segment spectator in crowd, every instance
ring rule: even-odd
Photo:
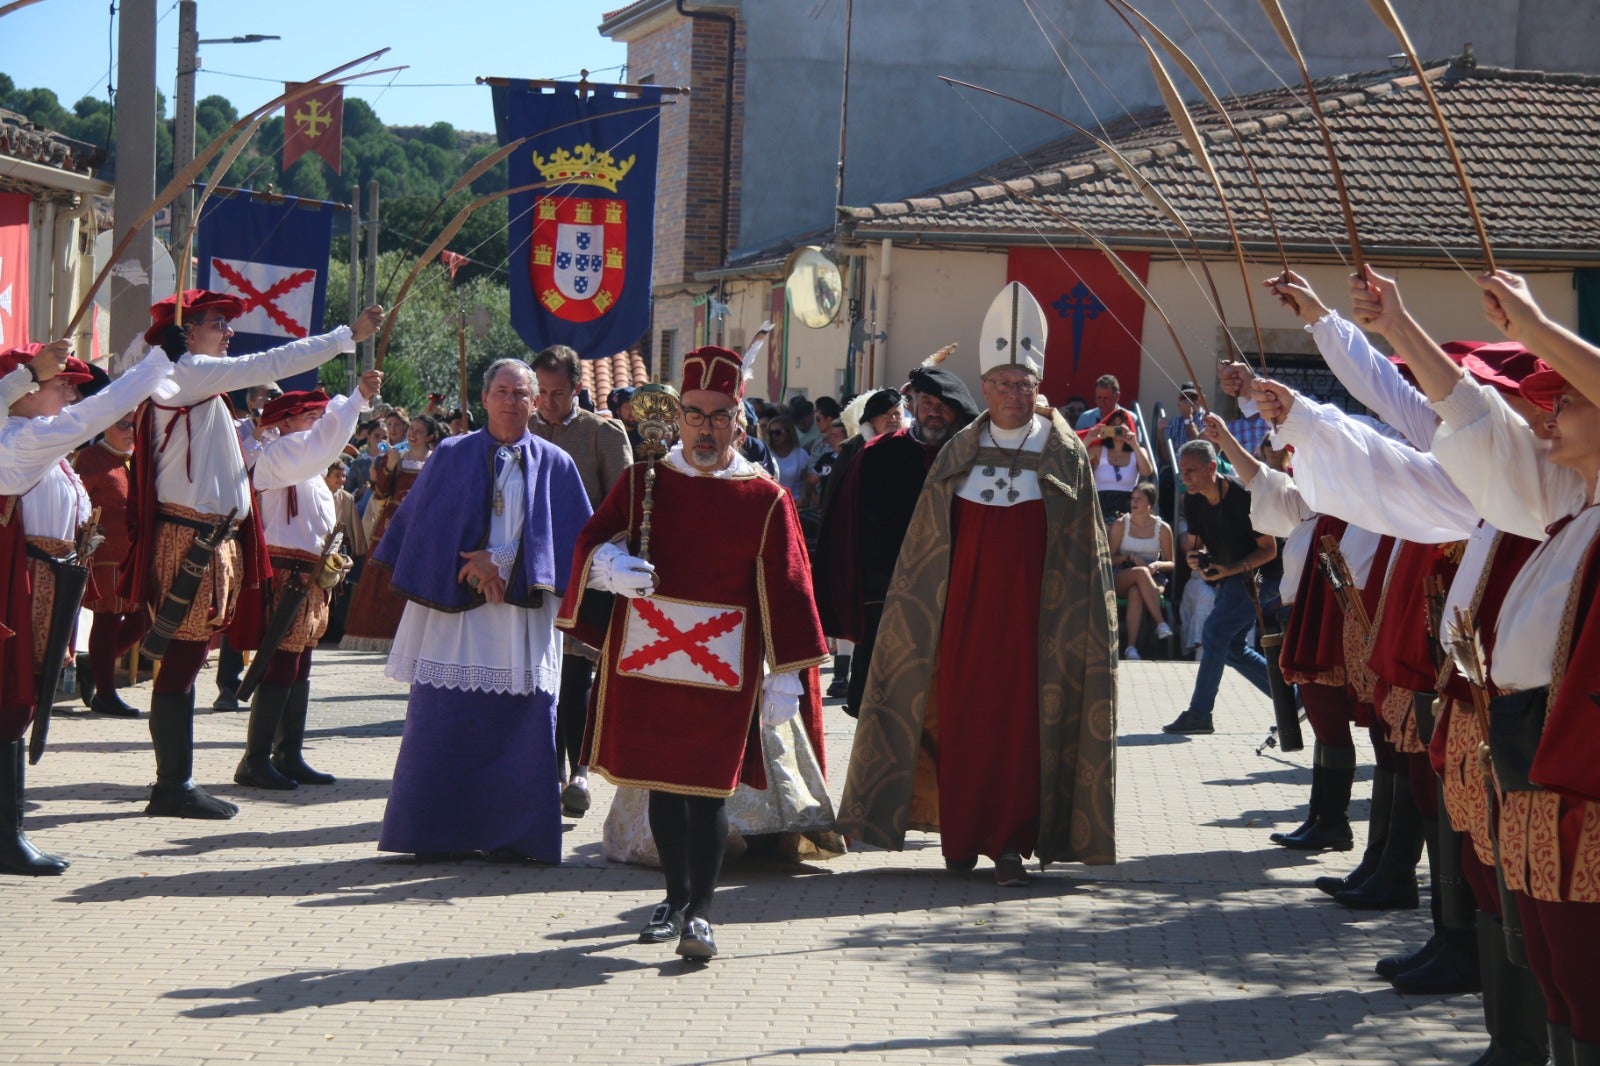
[[[777,468],[778,482],[798,501],[804,486],[803,477],[810,463],[810,454],[800,443],[798,427],[789,415],[779,414],[768,422],[766,442]]]
[[[375,464],[373,472],[373,498],[369,505],[369,546],[373,551],[377,548],[389,523],[421,473],[428,456],[444,437],[442,426],[427,416],[418,416],[409,422],[405,450],[394,445],[391,425],[391,446],[382,463]],[[389,592],[389,569],[365,570],[352,601],[341,650],[388,651],[404,609],[404,601]]]
[[[643,441],[638,431],[636,418],[634,417],[631,405],[631,398],[635,390],[629,387],[612,388],[607,397],[607,407],[613,416],[621,421],[628,434],[630,449],[636,453]]]
[[[1260,652],[1248,646],[1245,638],[1256,623],[1255,591],[1256,572],[1278,555],[1275,538],[1256,533],[1251,526],[1249,493],[1237,482],[1219,475],[1216,452],[1210,441],[1199,440],[1186,443],[1179,456],[1179,470],[1186,492],[1184,507],[1190,527],[1186,558],[1195,575],[1216,588],[1216,599],[1204,628],[1199,669],[1188,708],[1162,731],[1180,734],[1208,734],[1214,732],[1212,711],[1224,668],[1231,664],[1265,695],[1271,697],[1266,662]]]
[[[805,487],[803,509],[820,509],[823,488],[835,468],[840,449],[846,440],[845,428],[842,422],[836,419],[831,422],[821,440],[822,447],[814,452],[814,458],[804,477]]]
[[[796,395],[788,401],[788,415],[795,426],[798,442],[803,449],[809,450],[821,438],[821,429],[816,423],[815,406],[811,400],[804,396]]]
[[[1170,443],[1174,457],[1184,444],[1200,436],[1194,422],[1194,416],[1200,401],[1200,393],[1192,382],[1184,382],[1180,386],[1177,402],[1177,413],[1162,419],[1158,425],[1158,437]]]
[[[1094,391],[1095,397],[1095,406],[1082,412],[1074,425],[1081,437],[1084,431],[1110,423],[1117,414],[1125,415],[1129,424],[1133,423],[1131,412],[1120,406],[1120,385],[1117,378],[1110,374],[1104,374],[1097,378]]]
[[[349,463],[344,488],[356,499],[358,512],[364,509],[366,495],[370,487],[372,465],[387,451],[387,433],[381,420],[373,418],[358,425],[355,439],[359,447],[358,455]]]
[[[837,448],[829,443],[828,435],[831,428],[838,423],[842,415],[842,407],[838,400],[831,396],[821,396],[814,402],[814,414],[815,424],[818,434],[816,439],[809,447],[813,460],[821,458],[824,453],[830,451],[836,452]]]
[[[386,425],[388,450],[403,453],[409,448],[409,435],[412,422],[405,409],[400,407],[393,407],[385,418]]]
[[[1089,407],[1088,401],[1080,396],[1072,396],[1060,406],[1059,410],[1064,420],[1070,425],[1076,427],[1078,420]]]
[[[1127,601],[1123,632],[1126,638],[1125,659],[1140,659],[1137,646],[1146,615],[1157,620],[1155,636],[1164,640],[1173,634],[1164,616],[1162,595],[1175,567],[1175,544],[1172,528],[1155,512],[1158,496],[1154,483],[1142,480],[1132,492],[1130,510],[1109,526],[1109,541],[1116,594]]]
[[[354,563],[363,561],[367,551],[364,529],[356,509],[353,495],[348,490],[348,464],[342,459],[334,462],[327,469],[324,479],[334,497],[336,529],[342,534],[342,553]],[[323,640],[337,643],[342,638],[349,605],[355,589],[353,569],[345,580],[337,585],[332,592],[329,623]]]
[[[1132,487],[1140,481],[1154,476],[1154,466],[1146,449],[1138,440],[1135,425],[1131,416],[1125,411],[1113,412],[1109,421],[1097,425],[1083,434],[1104,519],[1109,523],[1129,510]]]

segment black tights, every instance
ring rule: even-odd
[[[728,822],[724,798],[689,796],[652,790],[649,795],[649,820],[660,858],[667,889],[667,900],[674,909],[685,908],[687,918],[708,918],[726,847]]]
[[[557,709],[557,741],[558,757],[564,755],[566,762],[566,774],[569,778],[581,764],[581,753],[586,725],[593,671],[593,663],[571,652],[564,655]]]

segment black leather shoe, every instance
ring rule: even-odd
[[[150,799],[145,810],[146,815],[162,817],[177,817],[206,820],[224,820],[233,818],[239,811],[236,805],[213,797],[197,786],[168,789],[158,785],[152,785]]]
[[[687,960],[696,961],[705,961],[717,956],[717,949],[711,928],[706,919],[698,916],[687,920],[677,946],[676,953]]]
[[[91,662],[87,653],[81,653],[76,658],[75,665],[79,696],[84,704],[92,709],[96,688]]]
[[[116,691],[96,693],[89,702],[89,709],[94,713],[115,717],[132,718],[139,718],[141,712],[136,708],[124,702]]]
[[[1400,974],[1427,963],[1439,949],[1440,943],[1436,933],[1421,947],[1404,955],[1383,957],[1375,964],[1374,971],[1378,976],[1391,981]]]
[[[1353,836],[1351,827],[1348,821],[1336,822],[1326,822],[1318,820],[1308,833],[1302,835],[1288,837],[1278,842],[1283,846],[1292,850],[1319,851],[1348,851],[1353,849]]]
[[[641,931],[638,938],[640,943],[663,943],[679,939],[684,930],[684,911],[680,908],[674,908],[670,902],[663,902],[655,907],[647,924]]]
[[[1285,845],[1289,840],[1304,837],[1314,829],[1316,824],[1316,818],[1314,814],[1295,829],[1285,832],[1275,832],[1269,835],[1269,842],[1280,845]]]
[[[1448,930],[1440,939],[1440,946],[1429,960],[1394,977],[1391,982],[1398,993],[1413,995],[1442,995],[1481,991],[1482,981],[1474,934],[1470,931]]]
[[[272,764],[270,756],[265,753],[245,754],[235,771],[234,782],[243,786],[274,790],[292,790],[298,787],[296,781],[280,773]]]
[[[581,819],[591,806],[591,798],[587,785],[576,782],[570,782],[562,789],[561,800],[564,816]]]
[[[242,704],[234,692],[220,691],[212,705],[212,710],[220,712],[238,712],[247,709],[246,705]]]
[[[944,861],[945,867],[948,872],[962,875],[971,873],[975,869],[977,862],[976,857],[956,858],[946,857]]]

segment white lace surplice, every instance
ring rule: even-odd
[[[559,693],[562,662],[562,641],[555,636],[554,621],[560,606],[559,598],[547,593],[540,608],[525,608],[502,604],[485,604],[468,611],[453,613],[439,611],[414,602],[407,602],[388,658],[386,677],[408,684],[417,683],[453,690],[526,695],[538,690],[554,697]],[[524,508],[525,478],[510,475],[502,480],[503,504],[500,514],[491,516],[489,547],[491,552],[519,542]]]

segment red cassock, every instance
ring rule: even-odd
[[[614,783],[690,795],[729,796],[741,781],[759,789],[766,786],[757,727],[764,662],[769,673],[801,672],[806,688],[800,711],[821,761],[820,703],[815,666],[827,660],[826,645],[813,598],[809,563],[798,518],[788,492],[760,475],[721,478],[683,474],[662,462],[654,484],[650,553],[660,584],[649,598],[609,597],[585,590],[595,550],[615,540],[637,555],[645,485],[645,465],[632,465],[581,532],[574,556],[574,569],[557,624],[602,651],[585,742],[586,763]]]

